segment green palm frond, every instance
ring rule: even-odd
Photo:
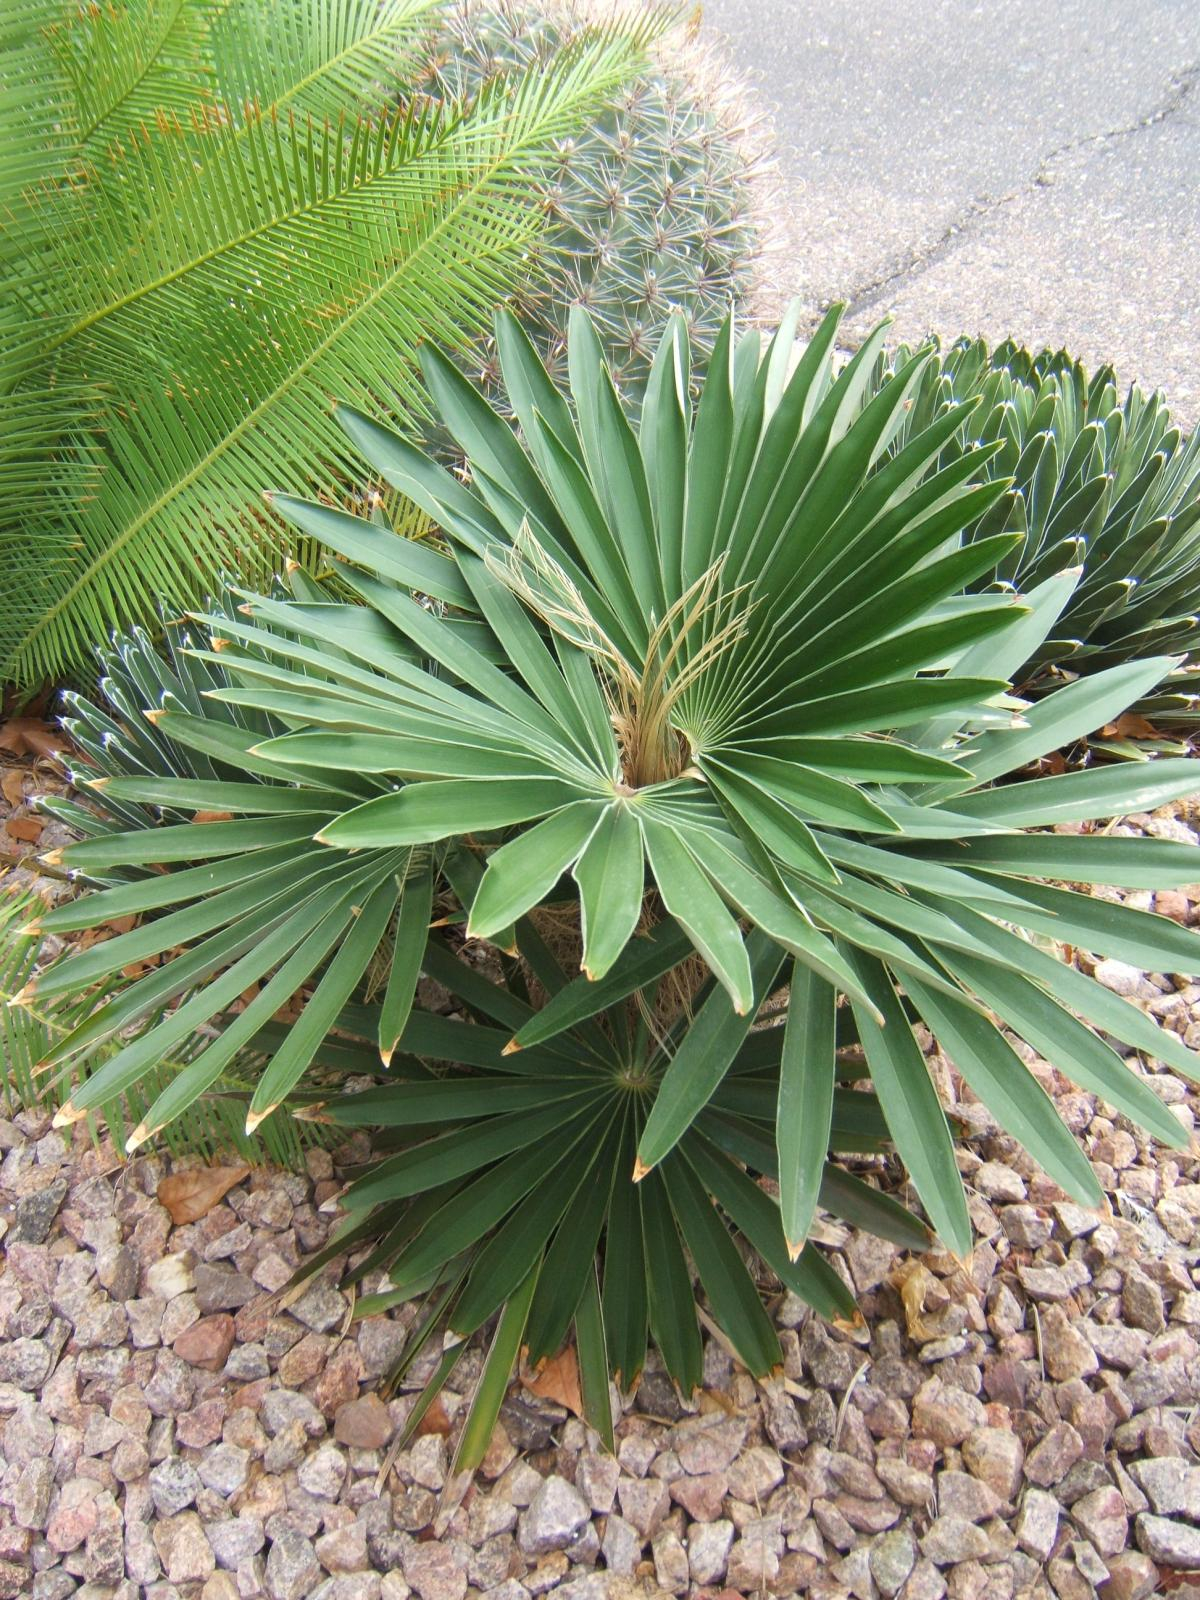
[[[436,0],[315,0],[264,7],[255,0],[134,0],[122,7],[75,9],[59,0],[38,0],[37,21],[20,34],[32,71],[41,74],[35,96],[23,77],[24,56],[14,56],[13,79],[45,117],[13,104],[16,139],[46,142],[42,121],[54,125],[62,161],[54,162],[48,146],[21,183],[23,217],[37,225],[37,235],[6,231],[14,291],[25,303],[24,345],[37,351],[47,337],[55,351],[82,321],[88,325],[128,303],[127,297],[188,266],[187,250],[219,258],[227,245],[217,220],[234,208],[241,223],[269,224],[277,161],[252,151],[240,167],[230,162],[228,146],[254,140],[264,115],[285,124],[358,119],[361,99],[385,58],[395,67],[407,39],[417,36]],[[45,268],[34,241],[59,245]],[[265,74],[256,86],[244,76],[248,60]],[[166,193],[178,215],[163,216],[156,200]],[[363,112],[387,114],[381,91]],[[229,141],[189,136],[226,129]],[[91,263],[95,278],[76,275],[81,259]],[[202,223],[214,211],[214,233],[207,236]]]
[[[188,114],[132,122],[82,169],[78,183],[46,186],[32,206],[45,246],[11,284],[23,315],[6,321],[4,421],[19,414],[24,448],[0,466],[5,502],[0,539],[19,600],[0,628],[0,674],[27,684],[79,667],[110,627],[198,598],[223,563],[262,577],[267,517],[258,507],[263,484],[303,481],[313,493],[334,490],[349,463],[345,443],[331,419],[301,442],[304,426],[334,392],[410,415],[422,405],[412,354],[422,337],[460,347],[511,289],[541,219],[530,180],[559,137],[630,73],[653,23],[633,22],[590,32],[542,73],[491,87],[468,105],[438,108],[418,99],[375,116],[316,120],[335,102],[356,104],[428,7],[429,1],[306,0],[304,5],[261,8],[242,0],[212,18],[208,45],[227,37],[229,60],[239,55],[234,34],[249,26],[270,69],[269,95],[227,110],[222,79]],[[86,426],[64,413],[58,395],[83,394],[96,413]],[[38,462],[75,498],[39,496],[34,480]]]
[[[51,1038],[50,1028],[43,1019],[13,1006],[11,1002],[24,990],[32,975],[41,940],[25,931],[25,926],[36,910],[44,909],[42,901],[30,893],[10,892],[0,899],[0,1052],[3,1070],[0,1086],[7,1101],[30,1107],[40,1104],[43,1091],[37,1082],[38,1067]]]
[[[76,5],[67,0],[17,0],[0,23],[0,127],[3,131],[0,172],[0,270],[7,300],[9,284],[20,284],[23,295],[36,295],[45,278],[41,252],[57,229],[71,226],[73,201],[83,192],[89,162],[101,154],[111,141],[166,112],[185,113],[213,83],[202,54],[209,27],[230,0],[121,0],[121,4]],[[52,212],[35,203],[39,192],[55,191],[61,204]],[[7,362],[0,366],[0,393],[10,380]],[[0,361],[10,345],[6,330],[0,329]]]

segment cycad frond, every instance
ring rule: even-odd
[[[204,58],[204,41],[212,24],[228,7],[228,0],[128,0],[123,5],[55,6],[60,18],[46,31],[66,92],[64,110],[81,153],[103,144],[163,109],[183,109],[211,84]]]
[[[74,501],[48,507],[25,461],[0,464],[6,508],[0,546],[23,580],[0,630],[0,674],[30,683],[78,666],[112,626],[196,599],[222,564],[254,572],[263,523],[257,508],[262,487],[287,480],[326,493],[351,460],[332,419],[311,423],[331,395],[411,413],[422,405],[411,356],[424,337],[459,348],[510,290],[541,219],[530,179],[563,134],[627,77],[639,58],[648,26],[637,22],[593,32],[535,77],[493,85],[468,106],[431,108],[417,101],[385,118],[320,124],[308,116],[208,108],[185,123],[167,116],[128,135],[90,167],[83,192],[46,191],[41,205],[64,224],[46,228],[54,268],[25,280],[23,327],[12,331],[6,365],[22,382],[7,404],[36,412],[36,393],[46,395],[44,436],[50,460],[85,465],[99,452],[104,468]],[[301,112],[311,90],[364,77],[386,43],[380,18],[388,18],[388,49],[425,0],[396,0],[383,9],[312,2],[306,9],[339,16],[309,48],[326,64],[305,80],[291,58],[285,95]],[[64,424],[55,396],[64,385],[104,396],[103,412],[92,427]],[[44,571],[30,548],[30,527],[58,558]]]
[[[243,126],[232,126],[220,113],[194,114],[188,124],[162,116],[152,130],[133,131],[105,163],[74,208],[74,227],[57,226],[62,209],[57,191],[46,189],[38,202],[52,225],[50,303],[43,288],[31,334],[60,371],[118,361],[144,362],[147,324],[155,328],[154,348],[161,372],[184,360],[197,334],[210,326],[213,302],[254,313],[275,294],[313,306],[328,297],[342,252],[331,236],[365,232],[381,256],[398,251],[415,206],[435,197],[445,174],[428,160],[445,147],[456,120],[436,107],[414,108],[402,116],[355,124],[349,134],[309,122],[252,114]],[[69,273],[82,250],[90,257],[86,281],[77,284]]]
[[[97,1002],[94,995],[83,1001],[77,996],[45,1003],[13,1003],[34,975],[42,940],[24,928],[33,916],[46,908],[35,894],[11,893],[0,897],[0,1094],[10,1107],[59,1108],[80,1076],[77,1068],[62,1083],[41,1068],[41,1061]],[[246,1108],[253,1094],[253,1074],[262,1067],[260,1058],[248,1058],[243,1072],[236,1066],[213,1091],[195,1102],[185,1124],[164,1130],[163,1142],[173,1154],[199,1154],[208,1159],[229,1153],[249,1162],[298,1167],[306,1148],[342,1137],[338,1131],[317,1122],[290,1117],[271,1119],[250,1136],[245,1131]],[[127,1135],[143,1118],[148,1107],[179,1070],[178,1064],[163,1063],[156,1071],[97,1109],[96,1122],[107,1126],[117,1150],[123,1150]]]
[[[379,79],[394,72],[405,42],[425,20],[438,0],[288,0],[128,0],[121,6],[74,7],[41,3],[53,18],[47,31],[66,93],[66,109],[75,139],[85,154],[98,155],[114,141],[166,114],[187,118],[196,104],[271,106],[324,120],[379,104]]]
[[[406,44],[411,43],[441,0],[345,0],[333,7],[324,0],[290,0],[265,6],[256,0],[235,0],[212,29],[211,50],[220,97],[229,104],[255,103],[324,120],[365,111],[381,104],[380,85],[394,83]]]
[[[73,146],[72,129],[62,120],[66,86],[47,44],[48,30],[58,21],[62,11],[61,0],[7,0],[0,12],[0,179],[0,280],[7,276],[13,262],[21,258],[28,222],[22,203],[23,191],[67,158]]]

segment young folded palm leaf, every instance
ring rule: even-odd
[[[541,72],[489,86],[472,101],[438,106],[419,95],[362,109],[364,96],[426,18],[432,0],[306,0],[300,7],[235,0],[202,28],[194,51],[207,80],[202,93],[173,26],[142,77],[113,45],[111,93],[90,113],[91,74],[79,70],[68,109],[80,139],[71,183],[52,177],[28,203],[30,235],[14,264],[2,263],[11,311],[0,324],[0,392],[7,424],[0,479],[7,491],[0,535],[12,600],[0,629],[0,679],[28,685],[81,668],[96,637],[154,615],[157,603],[195,604],[223,566],[266,575],[280,535],[254,510],[262,483],[284,480],[320,494],[348,481],[349,452],[324,402],[333,393],[412,417],[423,404],[412,356],[422,336],[459,348],[480,331],[520,275],[525,251],[543,223],[534,177],[564,137],[635,70],[656,23],[643,17],[586,32]],[[192,0],[167,8],[141,4],[194,20],[213,9]],[[158,112],[145,115],[151,86]]]
[[[511,317],[496,332],[519,433],[498,418],[444,357],[427,351],[424,372],[442,417],[470,464],[466,484],[358,412],[341,420],[374,469],[446,530],[444,552],[331,508],[277,495],[276,509],[331,550],[356,607],[246,595],[240,616],[207,615],[223,680],[194,711],[155,712],[156,732],[195,746],[219,727],[225,768],[270,776],[273,804],[307,807],[294,824],[204,823],[205,851],[304,850],[305,876],[221,939],[252,940],[256,975],[346,910],[345,882],[365,880],[385,925],[409,851],[428,853],[435,915],[420,966],[460,995],[470,1022],[410,1012],[379,1090],[329,1103],[318,1115],[395,1130],[398,1151],[350,1190],[351,1241],[378,1240],[363,1274],[386,1268],[396,1295],[433,1294],[430,1319],[464,1337],[504,1302],[496,1373],[522,1342],[549,1351],[574,1317],[585,1365],[598,1372],[600,1337],[624,1381],[639,1371],[648,1326],[680,1383],[699,1378],[687,1256],[717,1316],[751,1369],[769,1366],[776,1349],[727,1229],[741,1231],[782,1279],[828,1312],[837,1304],[804,1245],[819,1203],[914,1244],[913,1221],[825,1165],[829,1152],[894,1142],[938,1236],[961,1255],[972,1239],[950,1126],[926,1067],[918,1025],[927,1027],[981,1100],[1069,1194],[1096,1204],[1101,1195],[1085,1158],[992,1014],[1081,1085],[1175,1146],[1187,1136],[1146,1084],[1084,1021],[1195,1076],[1196,1056],[1136,1009],[1051,953],[1053,940],[1178,973],[1200,969],[1200,939],[1169,921],[1035,880],[1163,886],[1195,879],[1194,852],[1173,844],[1031,831],[1157,805],[1196,787],[1190,762],[995,783],[1111,719],[1173,665],[1167,658],[1112,667],[1025,706],[1008,684],[1069,601],[1076,574],[1054,576],[1023,597],[963,594],[1011,548],[1011,534],[964,544],[960,532],[1003,492],[978,451],[935,465],[964,412],[950,411],[884,461],[928,357],[920,354],[872,394],[879,333],[839,373],[834,312],[794,366],[791,322],[764,353],[727,327],[693,415],[683,328],[674,325],[659,350],[638,434],[626,424],[585,316],[572,328],[570,397],[556,391]],[[381,1008],[320,1009],[313,1024],[254,1036],[258,1050],[279,1043],[258,1108],[273,1106],[305,1060],[320,1059],[324,1028],[385,1040]],[[236,953],[194,938],[226,913],[210,898],[203,929],[149,924],[143,937],[163,949],[186,937],[187,1025],[219,1016],[252,969],[194,987]],[[93,839],[62,854],[84,871],[194,859],[178,828]],[[490,982],[439,931],[458,904],[470,915],[466,934],[508,951]],[[54,984],[94,981],[130,957],[117,942],[55,968]],[[177,803],[185,792],[109,783],[101,797]],[[151,1113],[153,1128],[198,1089],[195,1078]],[[171,873],[149,879],[158,910],[175,903]],[[345,942],[321,984],[349,977]],[[752,1179],[778,1179],[778,1206]],[[430,1083],[428,1061],[453,1065]]]

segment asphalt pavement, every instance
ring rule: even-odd
[[[703,16],[775,114],[785,220],[772,274],[780,289],[818,310],[835,298],[849,301],[848,330],[857,337],[890,312],[899,338],[966,333],[1068,347],[1090,364],[1111,360],[1120,379],[1162,389],[1188,425],[1200,418],[1200,0],[842,0],[705,0]]]

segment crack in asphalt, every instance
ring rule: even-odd
[[[1173,73],[1169,81],[1169,92],[1160,104],[1140,118],[1119,128],[1106,130],[1064,143],[1043,158],[1031,181],[1034,186],[1042,186],[1051,180],[1048,170],[1055,161],[1078,150],[1123,139],[1164,123],[1178,113],[1200,80],[1200,64],[1193,63]]]
[[[896,286],[908,284],[944,257],[980,221],[1036,189],[1051,185],[1055,180],[1051,169],[1056,163],[1077,152],[1120,141],[1167,122],[1179,112],[1200,83],[1200,64],[1194,63],[1171,73],[1168,92],[1157,106],[1130,123],[1065,142],[1042,157],[1032,175],[1008,193],[998,196],[974,196],[935,241],[914,251],[903,263],[882,273],[847,297],[845,316],[847,322],[875,305]]]

